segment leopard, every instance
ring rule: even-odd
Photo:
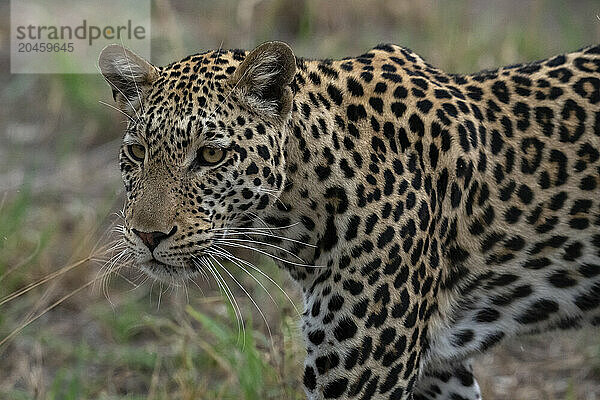
[[[159,68],[121,45],[108,45],[97,62],[119,108],[128,118],[118,158],[125,190],[123,237],[136,267],[158,280],[177,281],[204,274],[218,281],[231,276],[218,260],[245,263],[233,251],[244,247],[272,257],[300,288],[303,305],[300,330],[307,350],[301,382],[308,399],[482,399],[471,363],[472,358],[511,337],[600,325],[600,44],[545,59],[471,74],[447,74],[404,46],[382,44],[357,57],[318,60],[296,57],[289,44],[273,40],[250,50],[210,50]]]

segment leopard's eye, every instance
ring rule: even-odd
[[[127,146],[127,151],[131,158],[135,161],[139,162],[143,162],[145,158],[145,154],[146,150],[145,150],[144,146],[143,146],[139,144],[131,144]]]
[[[196,158],[193,164],[200,166],[213,166],[217,164],[223,160],[225,156],[226,150],[214,147],[205,146],[200,148],[197,152]]]

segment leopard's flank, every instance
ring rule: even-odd
[[[511,336],[600,324],[600,45],[540,61],[467,75],[446,74],[403,46],[381,45],[360,56],[341,60],[308,60],[295,57],[289,45],[270,41],[251,51],[208,51],[159,68],[119,46],[108,46],[98,62],[118,104],[129,120],[119,158],[126,191],[124,236],[138,266],[159,279],[187,278],[197,274],[226,275],[215,263],[222,259],[244,263],[230,252],[236,247],[253,247],[272,256],[302,286],[304,305],[302,327],[307,349],[303,380],[308,399],[481,399],[468,359]]]

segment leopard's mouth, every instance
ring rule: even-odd
[[[141,270],[152,278],[170,283],[177,281],[195,277],[199,272],[199,267],[195,262],[191,261],[182,265],[176,266],[164,263],[153,258],[152,260],[146,261],[138,265]]]

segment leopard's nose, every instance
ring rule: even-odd
[[[137,236],[141,238],[142,242],[149,248],[151,252],[156,248],[161,241],[173,235],[177,231],[177,227],[175,226],[167,233],[157,231],[151,232],[142,232],[132,228],[132,230]]]

